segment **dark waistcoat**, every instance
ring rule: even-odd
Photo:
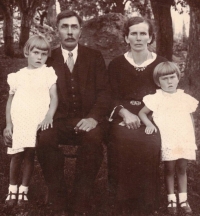
[[[76,63],[74,67],[72,74],[69,70],[67,66],[68,65],[65,65],[66,79],[66,83],[67,91],[68,95],[67,96],[69,104],[68,111],[68,117],[71,118],[81,118],[82,110],[82,105],[80,92],[79,87],[79,83],[77,70],[78,68]]]

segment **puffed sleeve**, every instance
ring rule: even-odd
[[[53,67],[48,67],[48,69],[46,73],[47,75],[47,84],[49,89],[50,89],[52,85],[56,83],[57,79],[57,75],[55,73],[55,69],[54,71]]]
[[[143,99],[143,101],[146,107],[152,111],[156,111],[158,106],[157,98],[155,94],[153,95],[146,95]]]
[[[10,94],[15,94],[15,93],[17,89],[17,82],[18,84],[17,79],[17,73],[10,73],[12,74],[8,74],[7,80],[7,84],[8,83],[10,88],[9,93]]]
[[[191,113],[195,112],[197,108],[199,101],[197,100],[193,97],[187,94],[185,94],[184,101],[185,99],[185,104],[188,112]]]

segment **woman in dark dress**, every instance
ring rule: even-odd
[[[153,71],[157,64],[167,60],[148,50],[148,44],[152,43],[154,38],[153,27],[149,20],[139,17],[132,17],[125,23],[124,32],[126,41],[130,46],[130,50],[123,55],[116,58],[110,63],[108,68],[112,92],[112,113],[110,117],[111,125],[110,136],[108,148],[108,155],[109,177],[110,189],[112,196],[117,203],[122,203],[129,201],[133,207],[138,208],[146,213],[153,211],[158,207],[159,191],[159,177],[158,173],[160,156],[160,148],[161,142],[159,132],[149,135],[145,134],[145,129],[137,116],[139,111],[143,106],[142,100],[145,95],[155,93],[157,88],[153,80]]]

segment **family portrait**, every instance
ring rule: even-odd
[[[190,215],[200,216],[200,136],[199,132],[200,122],[199,110],[200,90],[199,28],[200,18],[200,5],[198,0],[128,0],[120,1],[96,0],[45,0],[41,1],[33,0],[0,0],[0,120],[0,198],[0,215],[5,216],[144,216]]]

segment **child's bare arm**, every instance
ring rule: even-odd
[[[157,132],[157,128],[155,126],[149,119],[147,116],[147,114],[152,110],[148,109],[149,108],[145,106],[140,110],[139,114],[138,114],[143,123],[146,125],[145,133],[150,134],[152,134],[154,131]]]
[[[193,115],[194,114],[190,113],[191,118],[194,130],[195,132],[195,125]]]
[[[3,132],[4,141],[5,145],[12,147],[11,146],[12,136],[13,130],[13,126],[11,118],[10,109],[11,111],[11,106],[14,95],[15,94],[9,94],[9,95],[6,106],[6,127]]]
[[[45,117],[45,118],[40,124],[38,128],[38,129],[41,128],[43,130],[48,129],[50,125],[52,128],[53,126],[53,117],[56,111],[58,105],[58,101],[57,88],[56,84],[53,84],[49,91],[50,93],[50,97],[51,99],[49,109]]]

